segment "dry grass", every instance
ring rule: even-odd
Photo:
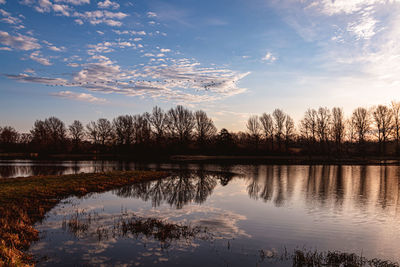
[[[24,252],[30,246],[31,242],[38,239],[38,232],[33,226],[36,222],[41,221],[44,217],[45,213],[55,206],[61,200],[70,196],[83,196],[92,192],[102,192],[137,182],[159,179],[167,176],[167,172],[135,171],[130,171],[118,172],[87,174],[67,175],[59,176],[36,176],[23,178],[5,179],[0,179],[0,266],[33,266],[32,256]]]

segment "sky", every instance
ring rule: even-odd
[[[348,117],[357,106],[368,107],[379,104],[388,104],[393,100],[400,100],[400,0],[209,0],[125,0],[0,0],[0,126],[10,125],[21,131],[29,131],[35,120],[55,116],[69,124],[77,118],[85,123],[101,117],[111,119],[119,115],[144,113],[157,105],[166,110],[179,104],[194,110],[202,109],[213,119],[218,129],[225,127],[234,131],[245,130],[245,122],[249,116],[270,113],[276,108],[280,108],[299,121],[307,108],[342,107]]]

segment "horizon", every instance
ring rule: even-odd
[[[75,118],[87,123],[102,117],[110,120],[118,115],[148,112],[156,105],[166,110],[180,104],[192,110],[204,110],[214,121],[217,129],[226,128],[231,131],[245,131],[247,118],[271,112],[278,107],[294,118],[297,124],[308,108],[329,107],[342,107],[347,118],[357,106],[368,107],[380,104],[389,105],[392,100],[398,100],[396,90],[399,84],[400,68],[397,63],[400,53],[400,48],[396,46],[400,37],[400,1],[361,0],[343,1],[220,1],[212,3],[191,1],[154,1],[26,0],[20,1],[0,0],[0,58],[3,63],[0,68],[0,103],[2,107],[0,125],[13,127],[22,132],[28,132],[36,119],[56,116],[69,125]]]

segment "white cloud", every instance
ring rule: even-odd
[[[261,59],[264,61],[271,62],[271,63],[275,62],[277,58],[270,52],[267,52],[263,58]]]
[[[62,46],[63,47],[57,47],[53,45],[52,45],[48,47],[50,50],[57,52],[61,52],[66,50],[66,48]]]
[[[97,30],[96,32],[101,35],[104,35],[104,32]]]
[[[147,12],[147,17],[152,18],[157,17],[157,14],[154,12]]]
[[[117,9],[121,6],[118,3],[110,1],[111,0],[106,0],[102,2],[98,2],[98,4],[97,4],[99,8],[106,8]]]
[[[78,93],[70,91],[62,91],[55,93],[51,93],[52,96],[56,96],[57,97],[70,99],[80,101],[88,102],[92,103],[97,102],[102,103],[106,102],[106,99],[96,97],[91,94],[83,93]]]
[[[90,4],[90,0],[53,0],[56,2],[62,2],[74,5],[77,5]]]
[[[5,4],[6,2],[6,0],[0,0],[0,4]]]
[[[166,49],[162,48],[161,47],[160,52],[164,53],[171,52],[171,50],[170,49]]]
[[[41,47],[40,45],[35,38],[19,34],[17,34],[17,36],[10,35],[9,33],[4,31],[0,31],[0,43],[6,46],[8,46],[15,49],[22,50],[29,50],[38,49]]]
[[[8,47],[0,47],[0,51],[12,51],[12,49]]]
[[[86,21],[93,25],[104,23],[110,26],[121,26],[122,24],[121,20],[129,15],[122,12],[113,12],[105,10],[100,10],[88,11],[81,13],[76,11],[71,7],[67,5],[53,3],[49,0],[42,0],[32,1],[26,0],[21,3],[31,6],[37,11],[43,13],[52,11],[57,13],[57,14],[69,17],[74,17],[76,23],[82,25]],[[89,4],[91,2],[88,0],[55,0],[55,2],[74,4],[73,5]],[[107,0],[103,2],[98,2],[107,5]],[[116,3],[112,6],[116,7]]]
[[[30,54],[29,58],[43,65],[49,66],[52,65],[52,64],[49,59],[42,56],[39,51],[35,51]]]
[[[6,74],[5,76],[11,79],[17,80],[21,82],[38,83],[48,85],[55,85],[64,84],[68,81],[64,80],[66,79],[56,78],[42,77],[32,76],[25,74],[14,75],[10,74]]]
[[[21,19],[11,16],[12,15],[8,12],[2,9],[0,9],[0,15],[4,17],[4,18],[1,19],[2,22],[15,25],[18,24],[22,23]]]
[[[118,27],[122,25],[122,22],[118,21],[127,17],[129,15],[122,12],[112,12],[104,10],[98,10],[94,11],[87,11],[83,13],[75,12],[73,14],[74,17],[76,17],[80,18],[83,24],[83,20],[87,20],[90,24],[95,25],[102,23],[104,23],[110,26],[118,26]]]
[[[29,69],[25,69],[24,72],[27,73],[31,73],[31,74],[35,73],[34,69],[28,68]]]

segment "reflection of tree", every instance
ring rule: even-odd
[[[318,206],[321,208],[326,208],[343,209],[343,203],[365,209],[369,205],[383,209],[390,207],[397,209],[400,204],[400,167],[396,166],[323,166],[312,165],[307,167],[303,166],[277,166],[265,165],[267,166],[248,167],[245,178],[247,179],[247,192],[250,198],[257,199],[261,199],[267,202],[271,201],[277,207],[284,205],[288,200],[294,196],[300,200],[304,200],[306,205],[310,207]],[[258,169],[263,170],[258,174]]]
[[[262,191],[260,192],[260,196],[264,201],[268,201],[272,199],[273,194],[274,180],[274,171],[273,167],[274,166],[268,165],[266,169],[266,174],[264,186]]]
[[[206,171],[202,170],[192,171],[189,170],[176,172],[167,178],[160,180],[135,184],[117,190],[116,195],[123,197],[130,197],[139,198],[145,201],[150,200],[155,208],[163,203],[166,203],[179,209],[190,202],[201,203],[205,202],[212,193],[217,184],[219,179],[224,176],[224,173]],[[233,174],[225,174],[230,178]]]

